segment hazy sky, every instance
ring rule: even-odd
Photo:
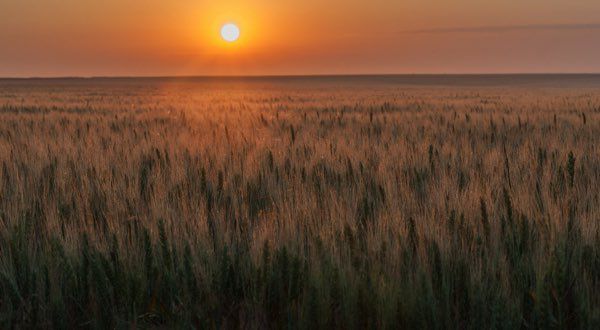
[[[474,73],[525,72],[600,72],[600,0],[365,0],[222,0],[216,1],[108,0],[0,0],[0,77],[33,76],[200,75],[386,73]],[[242,36],[238,42],[229,45],[219,39],[219,27],[228,21],[240,25]]]

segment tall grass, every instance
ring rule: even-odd
[[[200,87],[190,83],[173,86],[69,85],[58,91],[49,86],[8,86],[0,95],[5,104],[0,111],[0,327],[110,328],[163,326],[189,328],[600,328],[600,216],[598,187],[600,183],[600,91],[532,88],[401,88],[391,85],[334,87],[300,84]]]

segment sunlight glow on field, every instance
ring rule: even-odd
[[[402,328],[441,328],[473,320],[484,324],[491,318],[515,325],[526,319],[534,330],[560,318],[585,323],[598,306],[596,295],[600,274],[598,186],[600,182],[597,147],[600,143],[600,77],[385,77],[199,78],[0,80],[0,328],[11,328],[10,323],[72,328],[92,320],[106,329],[131,324],[150,328],[158,318],[166,328],[188,328],[225,319],[229,328],[265,328],[265,324],[307,324],[306,328],[319,328],[319,317],[306,317],[307,310],[347,324],[368,319]],[[534,295],[564,307],[520,305],[523,298]],[[413,312],[431,302],[432,318]],[[41,311],[35,319],[22,306]],[[230,315],[250,315],[244,322]],[[329,306],[348,306],[340,313]],[[598,328],[567,326],[558,328]]]

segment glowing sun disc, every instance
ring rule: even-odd
[[[239,29],[235,24],[229,23],[224,25],[221,29],[221,36],[225,41],[229,42],[233,42],[239,39],[240,34],[240,30]]]

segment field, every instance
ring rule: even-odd
[[[130,328],[134,327],[219,328],[415,328],[600,329],[600,76],[459,76],[390,77],[129,79],[0,80],[0,328]]]

